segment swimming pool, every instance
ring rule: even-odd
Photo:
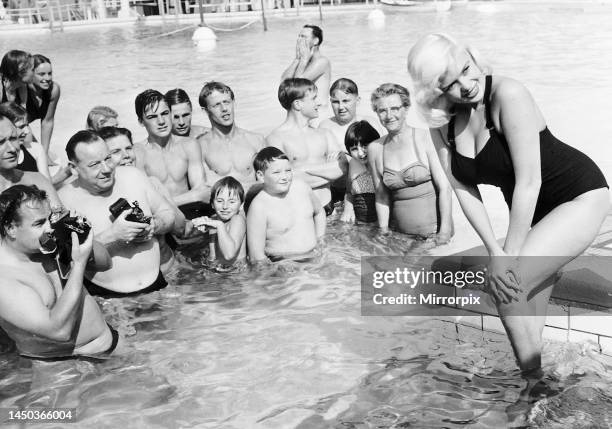
[[[327,249],[321,261],[298,267],[282,266],[260,274],[219,275],[203,270],[197,245],[185,250],[172,287],[145,297],[100,301],[109,320],[126,337],[114,358],[98,365],[85,361],[44,363],[20,359],[11,350],[0,354],[0,407],[29,406],[77,407],[80,427],[157,427],[244,428],[505,427],[513,415],[530,410],[530,424],[539,427],[609,427],[612,380],[611,361],[581,345],[548,343],[543,353],[549,393],[561,393],[537,399],[534,407],[519,398],[525,383],[517,371],[507,338],[493,334],[457,333],[454,325],[423,319],[360,316],[359,261],[364,255],[395,255],[422,251],[419,244],[402,237],[379,238],[369,227],[353,228],[333,223],[328,230]],[[368,93],[383,81],[406,82],[405,57],[410,44],[423,32],[442,29],[473,43],[500,73],[519,78],[532,90],[553,132],[595,158],[610,180],[612,161],[607,143],[612,132],[608,106],[612,79],[612,6],[573,3],[539,4],[473,3],[445,14],[404,12],[387,9],[387,26],[383,31],[368,27],[366,12],[325,16],[323,52],[332,59],[332,77],[349,76],[359,84],[362,95],[361,112],[369,113]],[[96,104],[107,104],[119,111],[121,123],[134,131],[137,138],[145,137],[133,113],[133,96],[149,87],[164,91],[176,86],[185,88],[194,100],[203,82],[214,78],[231,85],[237,96],[237,123],[266,134],[284,118],[275,96],[280,74],[294,51],[294,33],[311,18],[272,19],[267,34],[257,24],[239,33],[222,34],[215,52],[201,52],[191,46],[190,32],[146,40],[140,39],[182,27],[169,25],[82,29],[49,35],[2,35],[0,50],[18,48],[50,55],[62,91],[53,146],[58,152],[69,136],[84,124],[87,110]],[[496,211],[495,231],[504,232],[506,211],[498,194],[489,194]],[[467,226],[446,251],[478,243]],[[200,111],[193,122],[208,124]]]

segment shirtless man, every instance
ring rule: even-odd
[[[206,172],[207,182],[211,186],[220,179],[226,176],[231,176],[238,180],[246,191],[256,181],[252,163],[256,153],[264,147],[265,139],[260,135],[235,126],[234,107],[234,93],[230,87],[222,83],[213,81],[205,84],[199,95],[199,104],[207,114],[213,129],[199,139],[203,158],[203,164]]]
[[[358,92],[358,88],[354,81],[346,78],[340,78],[333,83],[330,89],[330,98],[333,116],[324,120],[320,123],[319,128],[326,129],[332,132],[338,145],[338,150],[345,153],[348,161],[350,161],[350,155],[346,152],[345,141],[345,135],[348,128],[352,123],[362,120],[369,122],[381,135],[387,132],[381,129],[378,121],[372,117],[357,115],[357,107],[360,100]],[[346,184],[346,175],[344,175],[331,185],[332,199],[332,204],[345,198]]]
[[[292,78],[303,78],[313,81],[316,85],[319,91],[318,95],[324,109],[328,107],[329,92],[329,88],[331,77],[331,65],[329,59],[323,56],[320,52],[320,46],[323,41],[323,34],[320,27],[313,25],[305,25],[301,30],[298,36],[296,44],[296,57],[282,75],[281,80]]]
[[[346,78],[340,78],[333,83],[330,89],[330,99],[333,112],[333,116],[322,121],[319,127],[330,130],[334,135],[341,151],[347,152],[344,144],[346,131],[351,124],[361,120],[365,120],[377,130],[381,135],[387,132],[379,126],[379,121],[372,117],[368,116],[362,116],[357,114],[357,107],[360,101],[360,97],[358,92],[358,88],[355,82]]]
[[[190,98],[184,90],[179,88],[176,88],[165,93],[165,98],[171,110],[172,132],[175,136],[184,137],[190,137],[197,140],[210,131],[208,128],[198,125],[192,125],[192,106]]]
[[[262,189],[252,201],[247,213],[247,243],[249,256],[252,263],[264,261],[268,258],[272,260],[287,259],[302,259],[314,256],[313,252],[325,232],[326,222],[324,212],[319,201],[306,183],[293,179],[292,167],[287,156],[277,148],[268,147],[261,150],[255,158],[254,162],[257,178],[263,185]]]
[[[53,358],[79,355],[106,357],[115,349],[118,339],[118,333],[106,323],[101,310],[96,302],[83,288],[83,277],[93,246],[93,233],[81,244],[73,231],[71,254],[72,266],[66,278],[61,277],[53,255],[41,253],[41,241],[51,236],[53,231],[49,221],[51,209],[45,193],[34,186],[17,185],[5,190],[0,197],[0,325],[15,342],[19,353],[24,356],[40,358]]]
[[[77,179],[59,190],[60,197],[67,207],[85,215],[92,225],[97,240],[106,246],[112,258],[112,268],[104,272],[86,273],[86,286],[91,294],[112,297],[158,290],[168,285],[160,271],[160,253],[158,241],[154,237],[171,231],[175,220],[172,208],[154,188],[148,178],[138,169],[128,166],[117,168],[107,144],[91,130],[84,130],[76,133],[67,143],[66,150],[70,166]],[[110,214],[109,209],[120,197],[132,204],[135,200],[146,216],[152,216],[149,223],[130,221],[125,218],[131,211],[127,210],[115,217]]]
[[[199,145],[193,138],[178,138],[172,134],[172,125],[170,109],[164,97],[160,92],[149,89],[139,94],[135,101],[135,109],[139,121],[145,128],[148,134],[146,139],[134,145],[137,167],[143,169],[148,175],[158,178],[171,195],[174,202],[185,214],[188,219],[212,213],[204,205],[203,201],[210,201],[210,186],[206,185],[205,174],[201,161],[202,157]]]
[[[280,103],[287,112],[286,120],[267,137],[267,145],[276,147],[287,155],[298,178],[305,181],[311,186],[320,202],[325,206],[329,204],[331,199],[330,183],[342,176],[343,172],[346,168],[346,157],[341,155],[337,146],[333,135],[329,130],[312,128],[308,124],[309,120],[318,117],[318,106],[316,86],[310,80],[299,78],[291,78],[283,81],[279,87],[278,96]],[[326,212],[331,213],[328,205]]]
[[[134,152],[134,146],[131,133],[128,129],[119,127],[103,127],[97,133],[107,144],[114,162],[118,166],[136,166],[136,158]],[[193,228],[193,225],[186,226],[186,223],[191,223],[185,219],[181,211],[175,206],[169,193],[156,177],[148,177],[154,187],[165,199],[168,204],[172,206],[175,214],[175,221],[173,233],[181,237],[188,235]]]
[[[20,147],[17,129],[9,119],[0,114],[0,192],[14,185],[20,184],[25,185],[35,185],[47,193],[51,207],[56,208],[61,207],[61,203],[54,187],[43,175],[37,172],[26,172],[17,169]]]
[[[136,166],[135,156],[133,148],[132,134],[128,129],[119,127],[103,127],[96,132],[107,144],[114,162],[118,167],[123,166]],[[148,177],[153,186],[173,209],[175,220],[172,234],[182,238],[190,235],[194,228],[191,221],[186,220],[184,215],[172,201],[171,197],[166,189],[156,177]],[[167,274],[174,264],[175,260],[173,251],[178,245],[173,236],[167,234],[163,237],[157,236],[160,247],[160,258],[161,270],[163,274]]]

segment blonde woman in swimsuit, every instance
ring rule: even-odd
[[[453,232],[452,216],[451,187],[445,175],[427,131],[413,128],[406,123],[406,115],[410,102],[408,90],[398,84],[387,83],[378,87],[371,96],[372,107],[388,134],[368,146],[368,157],[373,174],[378,222],[382,232],[387,232],[390,225],[398,231],[423,238],[435,238],[439,244],[449,242]]]

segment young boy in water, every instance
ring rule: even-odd
[[[245,241],[246,231],[246,222],[244,214],[240,209],[244,200],[244,188],[235,178],[228,176],[216,181],[211,190],[210,203],[216,214],[209,218],[205,216],[193,219],[193,223],[201,232],[207,226],[216,230],[216,234],[211,235],[214,245],[211,251],[210,259],[218,262],[223,266],[230,266],[238,262],[246,260],[246,245]]]
[[[266,147],[257,154],[253,163],[257,181],[263,184],[261,190],[253,199],[247,212],[247,244],[251,264],[264,261],[268,258],[274,261],[282,259],[298,260],[312,258],[319,239],[325,234],[326,218],[325,213],[319,201],[308,184],[298,180],[294,181],[291,164],[288,158],[280,149],[273,147]]]

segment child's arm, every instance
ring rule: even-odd
[[[326,215],[320,202],[312,190],[310,190],[310,197],[313,207],[313,215],[315,226],[315,231],[317,240],[321,239],[324,236],[326,228]]]
[[[265,248],[267,228],[267,218],[265,212],[261,206],[261,200],[255,199],[251,205],[248,212],[246,224],[247,228],[247,247],[249,256],[251,263],[255,263],[267,260],[265,252]]]
[[[240,250],[246,235],[246,221],[241,214],[236,214],[229,222],[227,226],[220,221],[215,221],[219,224],[217,227],[217,237],[220,250],[225,260],[230,260],[236,257]]]
[[[353,169],[354,163],[351,159],[349,162],[348,172],[346,176],[346,188],[344,202],[344,208],[340,220],[344,222],[355,223],[355,218],[354,207],[352,201],[351,186],[353,173]]]

